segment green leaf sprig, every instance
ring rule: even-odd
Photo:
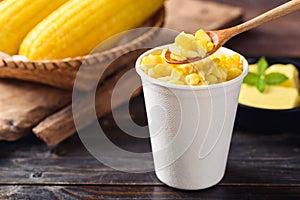
[[[254,86],[262,93],[265,91],[266,85],[277,85],[287,80],[288,78],[287,76],[281,73],[273,72],[274,73],[265,74],[265,71],[268,67],[268,63],[265,57],[261,57],[256,64],[257,66],[257,73],[249,72],[245,78],[243,82],[244,83],[245,83],[248,85]]]

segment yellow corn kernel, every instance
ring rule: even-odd
[[[154,72],[153,68],[150,68],[147,73],[150,77],[155,78],[160,78],[162,77],[158,74]]]
[[[167,76],[171,75],[172,69],[166,64],[158,64],[154,66],[153,69],[154,73],[158,74],[161,77]]]
[[[242,72],[240,69],[236,68],[232,68],[228,70],[227,73],[227,80],[231,80],[239,76]]]
[[[206,49],[207,49],[207,44],[209,43],[205,40],[196,40],[196,42],[201,48]]]
[[[192,72],[193,70],[193,65],[191,64],[184,64],[177,66],[177,68],[183,70],[183,74],[188,74]]]
[[[175,39],[175,44],[185,49],[191,49],[193,41],[194,41],[194,36],[190,34],[187,34],[183,32],[181,32]]]
[[[199,56],[199,53],[196,51],[186,49],[182,49],[181,54],[183,57],[190,58],[194,58]]]
[[[217,77],[211,74],[207,76],[206,77],[206,81],[210,82],[208,83],[210,84],[214,84],[218,83],[218,81]]]
[[[156,64],[163,63],[162,57],[160,55],[156,55],[150,54],[150,55],[143,57],[141,64],[144,65],[151,65]]]
[[[182,69],[173,68],[171,74],[171,76],[170,76],[172,80],[177,81],[182,79],[184,73]]]
[[[89,53],[98,45],[103,41],[113,35],[138,26],[148,18],[163,5],[164,0],[153,0],[149,1],[141,0],[120,0],[116,1],[106,0],[71,0],[56,10],[40,23],[28,34],[22,43],[18,54],[28,57],[31,60],[56,59],[71,57],[82,56]]]
[[[210,42],[208,42],[206,48],[207,52],[211,51],[214,47],[214,43]]]
[[[171,53],[170,57],[172,57],[170,58],[178,61],[182,61],[186,59],[186,57],[180,56],[174,53]]]
[[[228,66],[232,66],[235,62],[235,61],[231,56],[227,56],[226,61],[226,63]]]
[[[211,39],[203,29],[198,30],[195,34],[196,41],[197,40],[202,40],[211,41]]]
[[[203,81],[205,80],[205,72],[201,70],[199,71],[198,72],[199,77],[200,75],[200,80]]]
[[[243,70],[243,65],[241,60],[241,56],[238,54],[233,54],[232,57],[235,61],[236,63],[236,67],[240,69],[241,70]]]
[[[241,58],[239,54],[234,54],[231,56],[236,62],[240,62]]]
[[[162,59],[161,55],[154,54],[150,54],[144,57],[143,58],[141,62],[141,69],[147,73],[148,73],[148,70],[158,64],[163,62]]]
[[[29,31],[47,16],[63,4],[69,0],[34,0],[36,1],[28,0],[7,0],[0,3],[0,51],[4,52],[11,55],[18,53],[19,47],[22,41]]]
[[[221,61],[218,57],[214,56],[212,56],[210,57],[213,62],[218,65]]]
[[[186,83],[189,85],[198,85],[200,83],[201,79],[201,77],[196,73],[191,73],[193,74],[188,74],[185,78]]]
[[[226,59],[227,64],[228,68],[240,68],[241,62],[240,64],[240,60],[235,60],[234,56],[232,55],[233,56],[228,56]]]
[[[222,54],[219,58],[221,63],[223,64],[226,63],[226,55]]]
[[[222,79],[222,75],[223,75],[221,71],[222,69],[219,67],[215,67],[213,71],[212,70],[212,75],[213,75],[218,78],[221,79]]]

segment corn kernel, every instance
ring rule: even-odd
[[[206,55],[207,51],[213,49],[214,45],[211,41],[211,39],[206,33],[204,30],[199,30],[195,35],[195,36],[181,32],[175,39],[175,43],[169,48],[172,53],[170,58],[175,59],[177,56],[180,60],[184,60],[187,58],[203,57]],[[173,57],[172,54],[176,54]]]
[[[226,56],[224,54],[219,57],[220,61],[222,64],[226,63]]]
[[[196,73],[192,73],[192,74],[187,75],[185,79],[186,83],[190,85],[195,85],[199,84],[200,80],[201,80],[200,76]]]
[[[235,62],[235,60],[230,56],[229,55],[226,59],[226,62],[228,66],[232,66]]]
[[[160,78],[160,76],[153,71],[153,68],[152,68],[148,70],[148,75],[153,78]]]
[[[219,64],[221,61],[218,57],[214,56],[211,56],[211,59],[214,63]]]
[[[232,57],[236,62],[240,62],[240,55],[238,54],[233,54]]]
[[[221,79],[222,78],[222,74],[220,68],[219,67],[215,67],[212,73],[212,75],[213,75],[218,78]]]
[[[218,81],[217,77],[211,74],[211,75],[206,76],[206,81],[210,82],[209,83],[209,84],[213,84],[218,83]]]
[[[239,76],[242,72],[240,69],[236,68],[232,68],[228,70],[227,75],[227,80],[231,80]]]
[[[172,72],[170,77],[172,78],[170,79],[177,81],[181,79],[183,75],[184,74],[182,69],[178,69],[174,68],[173,70],[172,68]]]
[[[178,60],[176,61],[181,61],[186,60],[186,57],[180,56],[174,53],[170,53],[172,54],[170,55],[171,59]]]
[[[164,64],[158,64],[153,67],[153,72],[161,77],[168,76],[170,75],[172,70],[168,65]]]
[[[163,63],[163,61],[160,55],[158,55],[150,54],[150,55],[143,57],[141,64],[144,65],[151,65],[161,63]]]
[[[204,40],[211,41],[211,39],[203,29],[198,30],[195,34],[196,41],[197,40]]]
[[[205,49],[207,49],[208,42],[205,40],[197,40],[196,43],[198,45],[202,48]]]
[[[175,45],[176,43],[179,47],[180,46],[185,49],[190,49],[192,45],[194,38],[194,36],[190,34],[187,34],[183,32],[181,32],[175,39]]]
[[[207,52],[211,51],[214,47],[214,44],[212,42],[208,42],[206,48]]]
[[[228,55],[222,54],[224,55],[214,55],[209,58],[203,59],[199,61],[193,63],[185,64],[170,64],[164,61],[161,57],[155,61],[156,65],[148,70],[143,70],[147,73],[152,77],[157,77],[158,80],[164,81],[170,83],[176,84],[193,85],[204,85],[215,84],[229,80],[230,80],[240,75],[243,71],[241,57],[239,54]],[[206,54],[206,50],[211,50],[214,46],[210,39],[207,40],[203,40],[206,36],[209,37],[203,30],[199,30],[196,34],[195,38],[192,36],[183,32],[177,37],[176,44],[173,44],[169,49],[172,51],[171,58],[178,60],[183,60],[190,57],[196,57],[202,54]],[[151,61],[150,57],[148,62],[148,59],[143,62],[152,64],[155,59],[153,57]],[[160,55],[164,55],[165,50],[164,49],[162,54]],[[183,43],[190,43],[188,44],[181,44]],[[190,48],[183,48],[188,46]],[[158,56],[160,54],[154,54]],[[143,65],[141,68],[144,69]]]
[[[176,68],[181,69],[183,70],[183,74],[186,74],[184,75],[191,73],[193,70],[193,65],[191,64],[182,64],[184,65],[180,65]]]
[[[199,51],[197,52],[192,50],[182,49],[181,54],[183,57],[190,58],[194,58],[199,56]],[[202,56],[201,54],[200,56]],[[204,54],[205,56],[205,53]]]
[[[199,72],[198,70],[198,75],[200,76],[200,80],[203,81],[205,80],[205,71],[204,73],[201,69]]]

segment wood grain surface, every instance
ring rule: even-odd
[[[229,41],[225,46],[233,49],[239,52],[247,57],[258,57],[262,56],[277,57],[289,57],[300,58],[300,50],[299,46],[300,36],[300,28],[299,24],[300,18],[300,10],[294,13],[271,22],[265,24],[261,26],[237,36]],[[244,14],[243,21],[253,18],[262,13],[288,1],[289,0],[267,0],[261,1],[257,0],[249,1],[251,0],[243,1],[221,0],[213,0],[216,2],[228,4],[228,5],[241,7],[244,11],[243,16]]]
[[[0,80],[0,89],[1,93],[0,98],[0,140],[8,140],[10,141],[18,139],[29,133],[32,127],[49,115],[55,112],[64,106],[71,102],[71,93],[61,90],[45,86],[38,85],[26,82],[11,80]]]
[[[298,199],[299,188],[287,188],[283,189],[280,187],[274,187],[270,186],[258,187],[253,186],[245,188],[246,187],[226,186],[221,186],[217,188],[199,192],[192,192],[176,190],[162,186],[137,186],[135,187],[125,186],[66,186],[7,186],[0,188],[0,194],[1,190],[8,191],[7,193],[0,195],[3,199],[59,199],[67,200],[82,199],[96,200],[103,199],[120,199],[124,200],[141,199],[166,199],[171,200],[182,199],[186,199],[225,200],[242,200],[253,199],[276,200],[280,200],[285,199],[294,200]]]
[[[180,0],[170,0],[166,2],[167,14],[166,18],[165,27],[168,28],[179,31],[184,31],[190,33],[194,33],[201,28],[205,30],[212,30],[227,27],[236,24],[242,20],[243,10],[239,7],[235,6],[231,6],[227,4],[213,2],[211,1],[187,0],[184,1]]]
[[[111,105],[112,94],[114,90],[116,84],[122,76],[132,68],[131,64],[130,66],[123,66],[124,69],[119,72],[115,74],[104,82],[99,88],[96,92],[95,97],[95,106],[87,104],[85,100],[92,94],[88,93],[84,94],[76,101],[74,100],[72,106],[71,104],[65,107],[61,110],[48,117],[33,128],[33,132],[42,140],[48,145],[51,146],[57,144],[72,135],[76,133],[76,131],[80,130],[84,128],[95,121],[96,119],[89,117],[85,117],[86,113],[91,110],[95,110],[97,117],[102,117],[109,113],[113,109],[119,106],[123,103],[127,101],[127,96],[121,95],[115,98],[118,101],[113,105]],[[128,90],[128,86],[129,87],[140,81],[138,76],[134,73],[127,77],[126,83],[122,84],[118,89],[124,91]],[[85,121],[81,123],[76,128],[74,121],[74,117],[81,118],[85,118]],[[73,114],[72,109],[71,108],[75,106],[80,108],[79,113]],[[141,87],[136,92],[132,94],[133,97],[139,94],[141,90]]]
[[[118,171],[104,165],[89,154],[76,135],[53,147],[48,147],[32,135],[14,143],[0,142],[1,149],[0,156],[0,191],[2,199],[16,199],[20,198],[35,199],[43,198],[48,199],[128,199],[136,198],[143,199],[159,198],[168,199],[195,199],[199,198],[210,199],[278,199],[297,199],[300,194],[300,135],[296,132],[271,134],[250,132],[240,129],[235,129],[233,136],[225,177],[218,185],[206,190],[189,192],[168,188],[159,181],[153,172],[143,173],[129,173]],[[149,140],[130,137],[116,126],[115,119],[125,124],[131,120],[130,116],[125,114],[127,108],[122,106],[115,110],[116,116],[108,115],[99,121],[111,141],[126,150],[134,152],[150,152]],[[130,113],[136,123],[142,125],[146,125],[145,111],[143,107],[143,98],[141,94],[130,102]],[[124,160],[120,155],[107,151],[107,155],[111,157],[121,166],[125,169]],[[143,168],[143,164],[134,167]]]

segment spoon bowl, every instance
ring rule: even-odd
[[[220,30],[208,31],[205,32],[209,35],[214,44],[214,48],[210,51],[203,57],[199,57],[189,58],[185,60],[176,60],[171,58],[171,53],[172,53],[169,49],[165,52],[164,57],[165,61],[171,64],[184,64],[198,61],[203,59],[213,54],[214,53],[229,40],[235,36],[241,33],[254,28],[260,25],[275,19],[279,18],[296,11],[300,10],[300,0],[292,0],[258,16],[250,20],[236,26],[229,28]]]

